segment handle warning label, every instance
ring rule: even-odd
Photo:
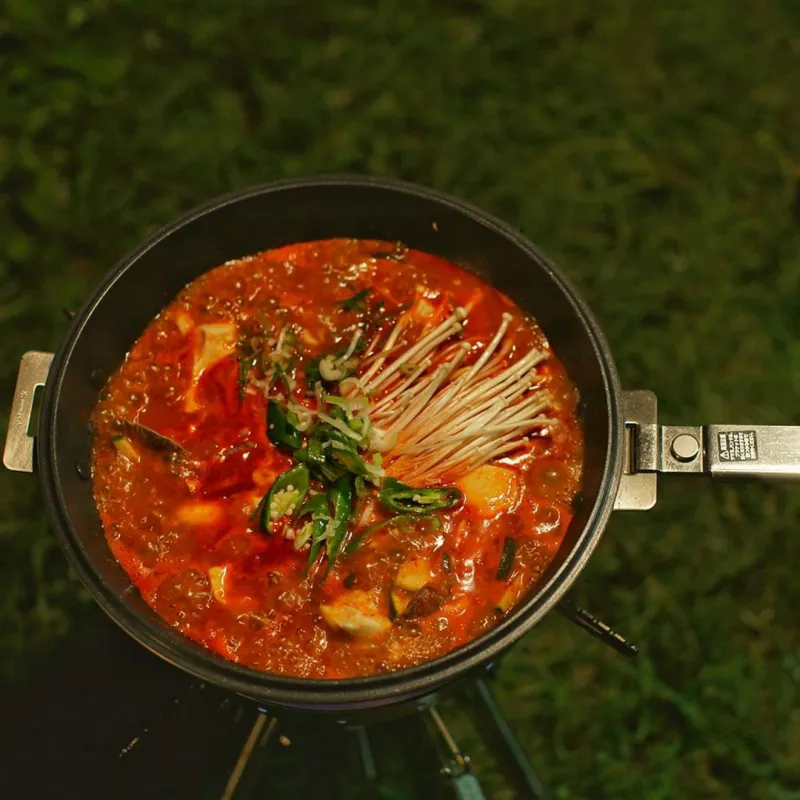
[[[758,456],[756,432],[752,431],[724,431],[718,433],[718,441],[719,457],[721,461],[729,462],[758,461]]]

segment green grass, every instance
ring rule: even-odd
[[[448,3],[396,0],[304,4],[280,0],[153,2],[7,0],[0,17],[6,96],[0,104],[0,349],[0,411],[6,420],[18,358],[28,348],[52,349],[66,328],[60,308],[75,306],[118,257],[174,215],[220,192],[269,179],[320,171],[359,171],[407,178],[461,195],[512,222],[550,253],[581,288],[605,328],[626,387],[656,390],[664,420],[679,423],[718,421],[799,424],[800,372],[800,5],[794,0],[667,2],[640,0],[464,0]],[[686,479],[662,481],[659,505],[651,514],[616,514],[575,595],[642,647],[637,663],[626,663],[559,618],[548,619],[524,640],[503,665],[499,693],[523,743],[557,798],[800,798],[800,581],[800,490],[791,487],[721,486]],[[4,677],[12,680],[55,646],[87,604],[46,527],[33,477],[2,474],[0,645]],[[483,773],[498,797],[509,797],[489,763]],[[468,731],[464,745],[481,754]]]

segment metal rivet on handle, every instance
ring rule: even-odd
[[[700,451],[700,446],[698,441],[692,434],[680,434],[673,439],[671,446],[671,454],[677,460],[684,463],[692,461],[697,457]]]

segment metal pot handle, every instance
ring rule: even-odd
[[[658,425],[657,397],[650,391],[630,391],[622,393],[626,424],[626,468],[615,504],[617,510],[647,510],[655,505],[657,498],[657,473],[705,474],[718,479],[783,480],[800,480],[800,426],[721,425],[689,426]]]
[[[15,389],[6,437],[3,459],[4,466],[10,470],[31,473],[34,469],[34,438],[28,434],[36,389],[45,383],[53,357],[52,353],[36,351],[28,351],[22,356]]]

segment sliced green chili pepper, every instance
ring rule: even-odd
[[[261,524],[262,514],[267,502],[268,492],[261,499],[252,513],[249,518],[250,522],[254,522],[258,521],[259,526]]]
[[[311,544],[306,570],[307,574],[317,557],[323,544],[323,536],[330,520],[327,494],[316,494],[307,498],[296,514],[298,519],[311,514],[313,519],[306,525],[312,526],[308,540]]]
[[[284,409],[277,401],[270,399],[268,403],[267,420],[267,435],[270,441],[277,446],[283,446],[296,449],[301,447],[302,442],[302,438],[299,431],[291,424]]]
[[[510,573],[513,563],[516,550],[516,541],[511,537],[504,538],[499,564],[496,574],[496,580],[505,580]]]
[[[307,514],[318,515],[327,515],[328,511],[328,504],[326,494],[315,494],[307,498],[296,514],[297,518],[301,518]]]
[[[365,302],[370,293],[370,289],[365,289],[346,299],[338,302],[335,304],[343,309],[352,311],[359,310],[363,310],[366,306]]]
[[[308,447],[303,451],[305,460],[306,460],[312,465],[319,465],[325,463],[325,455],[321,440],[316,436],[312,434],[311,438],[308,441]],[[297,457],[297,451],[294,456]]]
[[[387,478],[378,496],[382,504],[391,510],[403,513],[422,514],[432,511],[449,509],[457,505],[462,500],[462,493],[456,487],[436,488],[414,488],[406,485],[392,478]]]
[[[318,471],[324,480],[330,483],[332,483],[344,475],[344,470],[337,466],[325,462],[318,467]]]
[[[333,511],[333,525],[332,534],[326,543],[328,563],[326,574],[328,574],[337,558],[347,529],[347,524],[350,518],[352,510],[353,490],[350,475],[344,475],[337,479],[333,486],[328,490],[328,499]]]
[[[380,529],[391,526],[402,526],[407,523],[425,523],[430,525],[432,530],[438,530],[441,526],[441,520],[434,515],[424,514],[405,513],[393,516],[387,519],[374,524],[366,529],[358,536],[349,542],[345,550],[345,555],[350,555],[356,551],[364,542],[367,538]]]
[[[302,504],[309,490],[310,476],[308,468],[305,464],[299,464],[278,476],[267,493],[261,515],[261,529],[266,533],[271,533],[272,522],[284,516],[291,516]]]

